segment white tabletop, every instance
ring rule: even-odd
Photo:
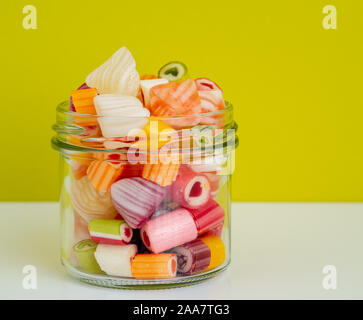
[[[0,227],[1,236],[0,253],[1,260],[0,271],[0,299],[167,299],[363,299],[363,204],[342,204],[261,203],[234,203],[232,219],[232,263],[229,270],[216,278],[194,286],[175,289],[148,291],[120,290],[94,287],[79,282],[68,276],[59,261],[59,222],[58,205],[54,203],[0,203],[1,222]],[[22,284],[24,276],[22,268],[27,265],[36,266],[38,285],[36,290],[25,290]],[[324,277],[323,268],[327,265],[335,266],[337,273],[337,290],[325,290],[322,283]]]

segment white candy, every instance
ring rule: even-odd
[[[136,97],[116,94],[102,94],[94,97],[94,102],[97,113],[100,117],[98,119],[103,136],[108,138],[117,137],[122,137],[127,136],[132,129],[141,128],[145,127],[148,121],[147,117],[151,116],[148,109],[144,108],[142,104]]]
[[[131,262],[132,258],[136,255],[137,251],[137,247],[135,244],[125,245],[118,245],[98,244],[97,248],[94,255],[101,269],[107,274],[113,276],[128,277],[132,277],[131,270]]]
[[[136,69],[136,63],[130,52],[126,47],[122,47],[115,53],[104,63],[87,76],[86,83],[89,87],[96,88],[99,93],[115,93],[133,96],[136,96],[138,93],[140,80],[139,75]]]
[[[169,83],[167,79],[151,79],[149,80],[141,80],[140,83],[141,88],[144,98],[145,106],[148,106],[149,104],[149,100],[150,92],[151,88],[157,85]]]

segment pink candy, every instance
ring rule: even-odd
[[[194,220],[189,211],[185,209],[178,209],[154,219],[150,220],[144,225],[140,231],[141,239],[147,248],[154,253],[159,253],[191,241],[197,238],[198,232]]]

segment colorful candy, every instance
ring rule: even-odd
[[[179,171],[180,164],[176,164],[170,163],[167,164],[160,163],[156,164],[145,164],[143,167],[142,177],[157,184],[161,186],[168,186],[172,184],[176,179]]]
[[[199,116],[195,116],[201,112],[201,101],[194,81],[190,79],[182,82],[173,82],[152,87],[150,91],[150,105],[149,107],[152,114],[156,116],[174,116],[189,115],[186,117],[178,117],[174,119],[169,119],[165,122],[175,128],[179,128],[196,125],[199,123]]]
[[[70,111],[76,112],[75,105],[74,107],[72,96],[70,98]],[[88,89],[89,87],[84,83],[79,87],[78,86],[77,90]]]
[[[96,250],[97,246],[97,244],[88,238],[77,243],[73,246],[73,250],[77,256],[80,267],[85,271],[89,273],[93,273],[97,274],[102,273],[102,271],[99,266],[95,258],[94,254]]]
[[[187,77],[187,74],[188,70],[185,64],[181,62],[174,61],[166,64],[162,67],[161,68],[158,73],[159,78],[163,78],[168,80],[171,81],[179,81]]]
[[[217,112],[215,111],[221,110],[225,108],[225,104],[221,90],[210,90],[208,91],[198,91],[199,96],[201,101],[201,112],[204,113]],[[223,114],[214,114],[216,115],[204,116],[200,118],[200,124],[209,125],[214,125],[218,128],[222,128],[224,124]]]
[[[91,183],[96,190],[104,191],[108,191],[111,186],[117,179],[121,175],[123,168],[121,165],[115,165],[108,161],[104,161],[94,160],[90,165],[87,170],[87,175]]]
[[[154,253],[159,253],[172,248],[183,244],[193,240],[197,237],[197,229],[192,215],[186,209],[180,208],[154,219],[148,221],[142,228],[140,232],[141,238],[148,249]]]
[[[142,80],[140,81],[140,85],[142,92],[144,104],[146,106],[150,105],[149,104],[149,97],[151,88],[158,85],[168,83],[168,80],[166,79],[150,79],[148,80]]]
[[[159,205],[166,195],[167,190],[164,188],[154,183],[139,177],[135,177],[133,178],[127,178],[119,180],[111,186],[111,196],[115,207],[120,214],[131,228],[139,228],[145,224],[148,219]]]
[[[89,87],[96,88],[100,94],[112,93],[113,94],[120,94],[132,96],[136,96],[138,94],[139,86],[139,75],[136,69],[136,64],[134,59],[128,49],[124,47],[122,47],[115,53],[104,63],[90,74],[86,79],[86,83]]]
[[[92,240],[97,243],[110,244],[120,245],[127,244],[131,241],[133,233],[132,229],[128,226],[124,220],[97,219],[94,219],[89,222],[88,229]]]
[[[222,93],[222,90],[216,83],[211,80],[207,78],[197,78],[195,81],[198,91],[205,91],[216,90],[220,90]]]
[[[137,247],[135,244],[121,245],[98,244],[97,248],[94,254],[96,260],[102,271],[104,271],[107,275],[125,277],[131,277],[131,261],[137,253]]]
[[[96,114],[96,110],[95,108],[93,99],[97,96],[97,90],[94,88],[90,88],[86,89],[74,90],[72,92],[72,101],[74,105],[76,112],[84,114],[90,114],[94,115]]]
[[[112,203],[111,197],[109,192],[97,191],[92,185],[89,180],[87,176],[85,176],[78,180],[74,180],[71,185],[71,201],[75,211],[79,214],[88,222],[93,219],[98,218],[110,219],[114,218],[118,214]]]
[[[189,275],[193,274],[198,273],[204,270],[210,265],[211,257],[211,252],[209,248],[203,241],[197,239],[190,242],[172,249],[173,250],[169,250],[177,255],[178,273],[185,275]]]
[[[225,248],[224,244],[222,240],[219,236],[211,235],[210,235],[203,237],[199,239],[206,244],[209,248],[211,252],[211,260],[209,265],[206,269],[206,271],[214,268],[223,264],[225,260]]]
[[[210,186],[209,182],[207,178],[204,174],[195,172],[186,165],[181,165],[176,181],[173,184],[170,191],[171,192],[171,196],[174,201],[187,208],[197,208],[202,206],[207,203],[210,197]]]
[[[189,209],[189,211],[192,215],[195,221],[199,235],[214,229],[224,224],[224,218],[225,214],[223,209],[217,202],[210,198],[208,202],[203,206],[196,209]]]
[[[189,155],[190,149],[199,151],[216,143],[216,129],[224,127],[224,114],[221,110],[226,108],[221,88],[208,78],[188,79],[186,66],[180,62],[170,62],[160,69],[157,77],[153,75],[143,75],[140,80],[135,61],[128,49],[123,46],[104,63],[88,75],[84,84],[72,92],[70,103],[71,116],[77,126],[70,127],[73,133],[67,137],[67,143],[73,145],[74,151],[69,151],[70,163],[69,185],[68,190],[72,205],[69,216],[67,251],[65,257],[70,263],[86,272],[139,279],[162,279],[193,275],[218,267],[224,263],[227,251],[221,238],[225,216],[224,209],[215,201],[221,184],[220,179],[221,163],[217,161],[198,162],[199,153],[192,155],[191,163],[184,164],[184,155]],[[88,148],[84,153],[77,150],[83,147]],[[206,131],[211,132],[210,139],[206,135]]]
[[[142,103],[136,97],[117,94],[102,94],[94,98],[95,107],[99,116],[98,120],[104,137],[121,137],[126,136],[130,133],[132,129],[142,128],[148,123],[147,117],[151,116],[149,110],[143,107]]]
[[[132,261],[131,266],[131,272],[133,277],[139,279],[155,279],[172,278],[176,276],[177,267],[176,254],[163,253],[165,254],[137,254]]]

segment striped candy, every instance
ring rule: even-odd
[[[72,101],[75,108],[76,112],[84,114],[91,114],[95,116],[96,112],[93,100],[97,95],[97,90],[94,88],[86,88],[88,89],[84,89],[74,90],[72,92]]]
[[[87,175],[91,183],[96,190],[104,191],[108,191],[111,186],[117,179],[121,175],[123,168],[121,165],[115,165],[107,161],[94,160],[90,165],[87,170]]]
[[[163,254],[137,254],[132,261],[131,266],[131,272],[133,277],[139,279],[153,279],[172,278],[176,276],[177,267],[176,256],[175,254],[165,253]]]
[[[71,185],[71,194],[70,192],[71,201],[75,211],[80,215],[88,222],[93,219],[98,218],[113,219],[117,214],[117,212],[113,205],[111,200],[110,193],[106,192],[98,191],[93,187],[89,180],[87,176],[85,176],[78,180],[74,180]]]
[[[180,164],[176,164],[170,163],[167,164],[160,163],[156,164],[145,164],[143,168],[142,177],[157,184],[161,186],[168,186],[172,184],[176,179],[179,170]]]
[[[193,218],[189,212],[185,209],[181,208],[150,220],[141,228],[140,234],[141,238],[148,249],[154,253],[159,253],[191,241],[197,238],[197,229]]]
[[[203,242],[197,239],[181,246],[172,249],[170,252],[177,254],[178,273],[185,275],[189,275],[194,274],[200,272],[204,270],[209,266],[211,258],[211,252],[208,246]]]
[[[199,121],[199,116],[189,116],[201,113],[201,103],[195,83],[192,79],[180,82],[173,82],[152,87],[150,91],[150,105],[149,107],[152,115],[159,116],[175,116],[190,115],[187,117],[182,117],[164,121],[175,128],[179,128],[196,125]]]
[[[210,191],[211,189],[210,184],[207,178],[204,174],[195,172],[189,167],[186,165],[182,165],[180,169],[176,180],[172,186],[170,191],[171,195],[171,198],[182,206],[188,208],[198,208],[206,204],[210,197]]]
[[[138,94],[139,86],[139,75],[136,69],[136,63],[130,52],[126,47],[122,47],[115,53],[103,64],[93,71],[86,79],[86,83],[89,87],[96,88],[100,94],[109,93],[121,94],[135,96]]]
[[[154,183],[139,177],[134,177],[132,178],[127,178],[119,180],[111,186],[111,196],[115,207],[120,214],[131,228],[139,228],[143,226],[164,198],[167,191],[166,189]]]
[[[131,132],[132,129],[142,128],[146,125],[148,121],[146,117],[150,116],[149,110],[143,107],[142,103],[136,97],[117,94],[101,94],[94,98],[95,107],[99,116],[98,121],[102,131],[103,136],[108,138],[128,136]]]
[[[91,238],[94,242],[99,243],[109,244],[122,245],[127,244],[131,241],[133,233],[131,228],[128,226],[124,220],[97,219],[94,219],[89,222],[88,228]]]
[[[195,221],[199,235],[219,227],[224,224],[224,218],[225,214],[223,209],[217,202],[211,199],[203,207],[196,209],[189,209],[189,210],[193,217]]]

